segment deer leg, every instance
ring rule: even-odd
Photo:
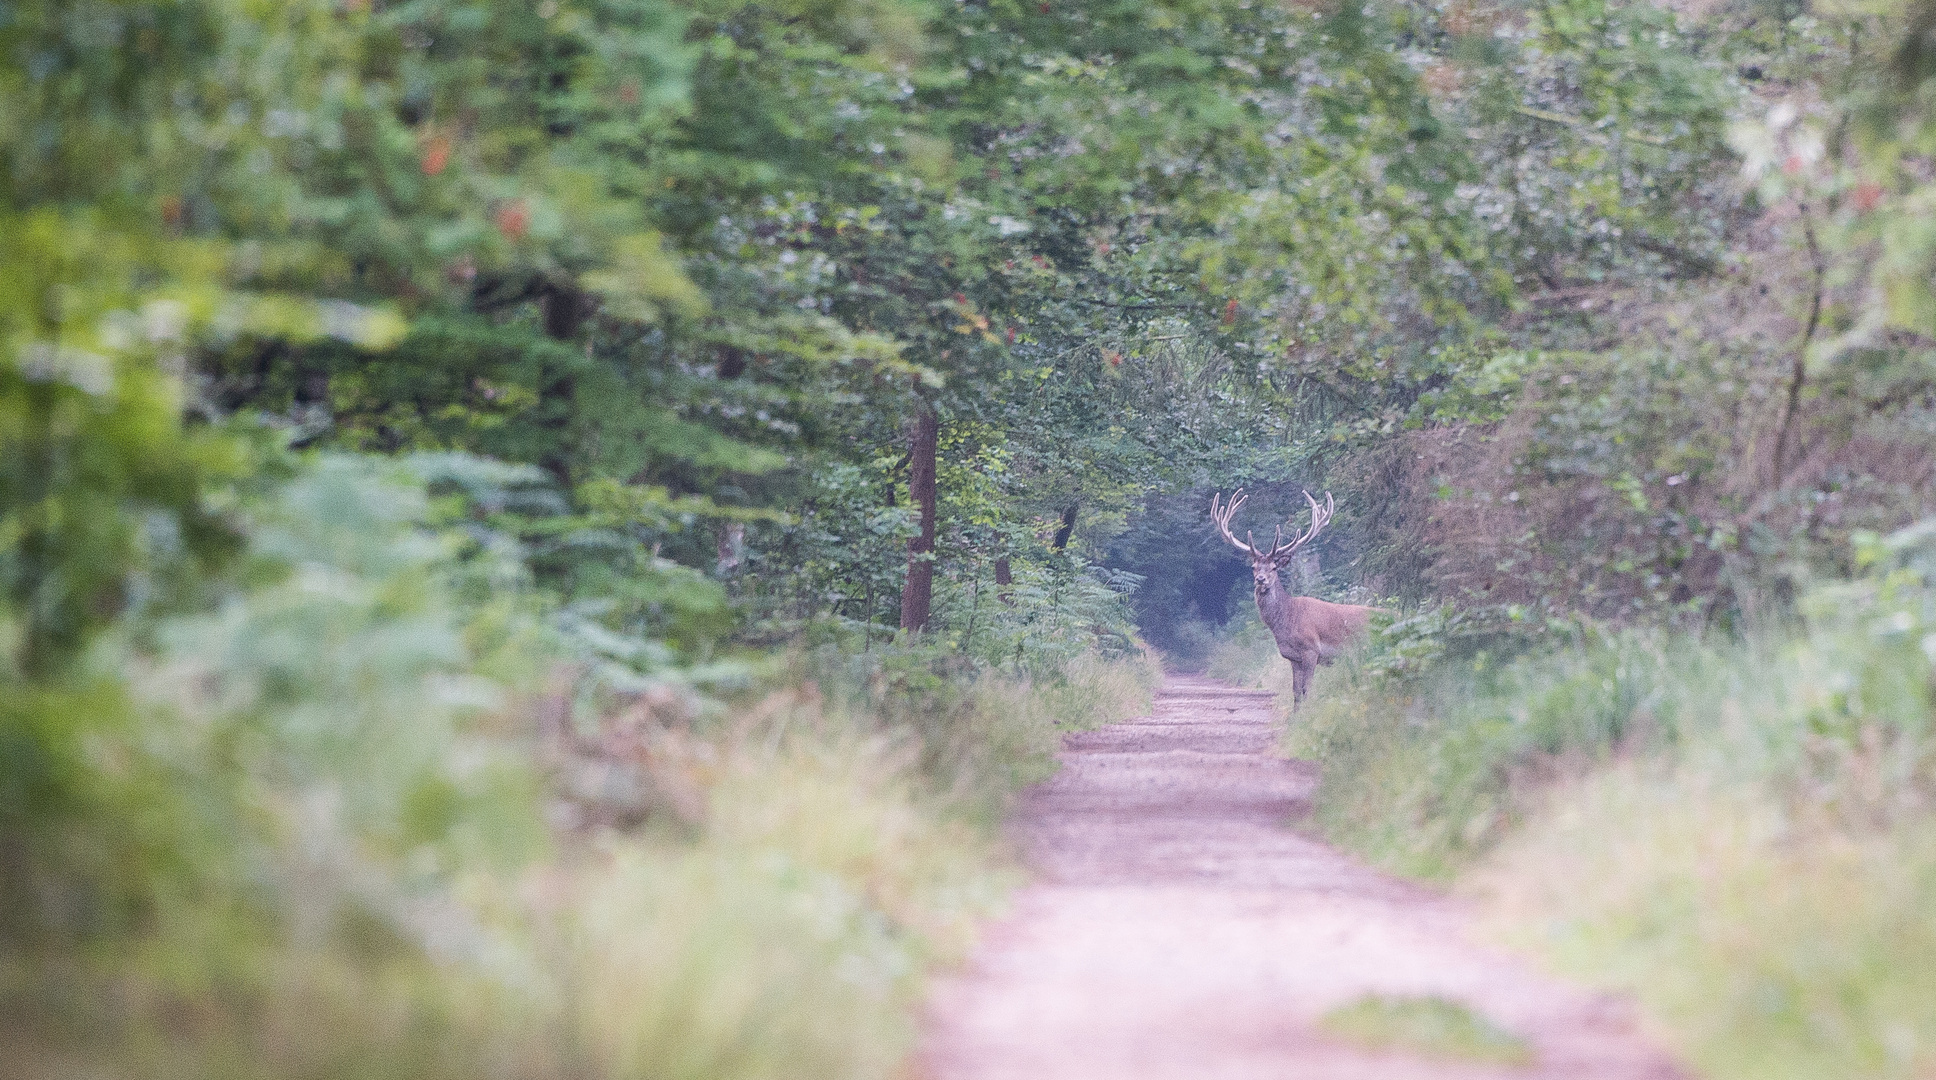
[[[1308,695],[1310,686],[1316,666],[1315,662],[1308,657],[1292,660],[1293,670],[1293,708],[1296,709]]]

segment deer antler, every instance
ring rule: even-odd
[[[1254,557],[1258,554],[1253,547],[1236,538],[1230,528],[1230,520],[1247,499],[1240,488],[1234,492],[1231,501],[1220,505],[1221,493],[1213,493],[1211,508],[1211,517],[1221,536],[1239,552]]]
[[[1288,543],[1275,543],[1268,558],[1282,566],[1296,550],[1319,534],[1333,516],[1335,504],[1331,494],[1327,491],[1322,508],[1307,490],[1302,493],[1311,507],[1312,523],[1308,529]],[[1281,538],[1281,525],[1278,532]]]
[[[1329,491],[1322,506],[1306,491],[1302,493],[1311,507],[1312,522],[1309,528],[1286,543],[1283,539],[1281,525],[1277,527],[1269,553],[1259,552],[1250,533],[1245,534],[1250,543],[1236,539],[1230,527],[1230,520],[1247,499],[1239,488],[1228,503],[1222,503],[1220,493],[1212,494],[1211,517],[1221,536],[1238,551],[1258,561],[1269,561],[1282,566],[1296,550],[1319,534],[1332,517],[1335,503]]]

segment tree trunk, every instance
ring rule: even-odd
[[[1004,605],[1013,606],[1012,594],[1005,587],[1013,585],[1013,578],[1011,565],[1009,557],[1005,555],[997,558],[994,563],[995,581],[998,587],[998,598]]]
[[[539,305],[545,335],[555,340],[565,341],[574,338],[584,323],[596,310],[596,303],[590,296],[572,289],[547,285],[540,296]]]
[[[910,631],[920,631],[926,627],[931,609],[934,566],[932,559],[936,534],[936,474],[938,439],[938,417],[927,404],[923,403],[914,423],[910,440],[909,475],[910,496],[919,516],[920,533],[909,542],[908,571],[902,599],[901,628]]]
[[[1059,552],[1063,551],[1072,537],[1076,526],[1079,504],[1073,503],[1064,509],[1061,518],[1061,525],[1054,535],[1052,543],[1052,550]]]

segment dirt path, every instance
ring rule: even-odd
[[[1312,766],[1275,757],[1270,695],[1175,675],[1164,682],[1152,716],[1069,738],[1062,771],[1029,799],[1019,822],[1038,880],[1022,892],[1008,916],[986,934],[966,970],[936,987],[920,1072],[933,1080],[1294,1080],[1525,1077],[1664,1080],[1681,1074],[1639,1039],[1620,1004],[1558,984],[1468,939],[1456,904],[1388,877],[1286,827],[1308,804],[1316,781]],[[1538,1057],[1531,1067],[1513,1068],[1369,1052],[1323,1037],[1312,1025],[1325,1012],[1369,993],[1452,997],[1530,1043]]]

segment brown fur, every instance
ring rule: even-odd
[[[1308,597],[1292,596],[1282,588],[1275,563],[1253,558],[1254,591],[1260,615],[1273,634],[1280,654],[1293,665],[1294,708],[1307,696],[1317,665],[1328,664],[1366,630],[1373,607],[1339,604]]]
[[[1355,638],[1364,633],[1374,608],[1358,605],[1337,604],[1313,598],[1292,596],[1283,589],[1278,573],[1297,550],[1324,529],[1332,514],[1332,502],[1328,492],[1323,507],[1306,492],[1312,516],[1310,529],[1285,543],[1280,529],[1270,550],[1237,540],[1228,523],[1246,499],[1239,490],[1225,506],[1213,497],[1211,512],[1213,522],[1225,540],[1250,559],[1255,595],[1261,618],[1272,633],[1280,654],[1293,665],[1293,708],[1306,697],[1317,666],[1331,663]]]

